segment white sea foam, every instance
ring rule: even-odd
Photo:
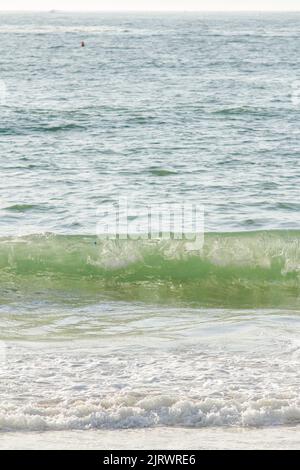
[[[122,398],[123,404],[118,398],[107,407],[107,401],[94,403],[90,400],[74,402],[63,401],[55,404],[33,404],[29,406],[13,407],[9,405],[1,404],[0,415],[0,431],[29,431],[103,429],[145,428],[159,426],[192,427],[197,428],[223,426],[258,427],[277,425],[289,425],[300,424],[300,401],[268,400],[268,405],[263,404],[264,400],[259,400],[255,402],[246,402],[234,400],[206,399],[202,401],[193,401],[185,399],[175,399],[171,400],[167,397],[159,396],[152,400],[150,407],[147,398],[137,401],[130,407],[127,403],[132,401],[132,397],[129,395]]]
[[[149,336],[146,341],[135,342],[129,331],[86,343],[68,342],[44,345],[38,344],[8,345],[6,366],[0,370],[0,431],[31,431],[148,428],[163,426],[196,428],[234,426],[247,428],[280,425],[300,424],[299,370],[299,358],[295,354],[293,335],[289,337],[276,334],[269,337],[260,337],[257,328],[243,332],[239,327],[234,332],[232,324],[229,328],[224,327],[224,336],[211,334],[207,338],[199,336],[197,342],[177,342],[177,346],[157,342]],[[172,335],[170,328],[166,336]],[[182,328],[181,335],[186,334]]]

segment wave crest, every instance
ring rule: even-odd
[[[89,290],[103,294],[107,293],[127,299],[195,302],[207,305],[233,306],[297,306],[300,290],[300,233],[296,231],[286,232],[257,232],[206,234],[203,249],[193,253],[186,249],[186,242],[182,240],[104,240],[89,236],[68,236],[51,234],[30,236],[18,238],[1,238],[0,243],[0,281],[2,286],[7,282],[21,286],[25,279],[33,281],[35,286],[40,281],[46,289],[50,289],[59,284],[61,289],[71,289]]]

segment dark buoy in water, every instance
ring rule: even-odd
[[[81,47],[85,47],[85,42],[83,41],[81,41]]]

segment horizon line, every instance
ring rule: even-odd
[[[15,13],[37,12],[42,13],[42,12],[47,13],[97,13],[95,12],[104,13],[125,13],[129,12],[134,13],[197,13],[300,13],[300,6],[298,10],[293,9],[289,10],[277,9],[237,9],[233,9],[223,10],[219,9],[211,10],[203,9],[199,10],[189,9],[168,9],[164,10],[150,9],[107,9],[91,9],[83,10],[55,9],[57,8],[49,9],[24,9],[26,10],[18,9],[0,9],[0,12]]]

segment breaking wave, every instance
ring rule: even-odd
[[[253,402],[244,402],[237,400],[207,399],[200,401],[193,401],[186,399],[174,399],[162,396],[135,399],[129,395],[122,398],[118,397],[111,398],[98,403],[88,400],[78,400],[73,403],[69,402],[67,406],[54,400],[37,404],[27,405],[18,409],[0,409],[0,431],[26,431],[106,429],[146,428],[160,426],[189,427],[196,428],[218,426],[260,427],[274,425],[294,425],[300,423],[300,411],[299,402],[290,403],[286,400],[272,399],[263,399]]]
[[[202,249],[197,251],[189,251],[185,240],[105,240],[90,236],[72,236],[48,234],[14,238],[0,238],[0,283],[3,288],[13,284],[15,288],[31,284],[33,288],[39,284],[46,290],[61,289],[66,290],[79,289],[80,293],[85,290],[120,298],[147,301],[169,302],[178,301],[217,306],[297,306],[300,293],[300,231],[261,231],[263,232],[214,233],[206,234]]]

